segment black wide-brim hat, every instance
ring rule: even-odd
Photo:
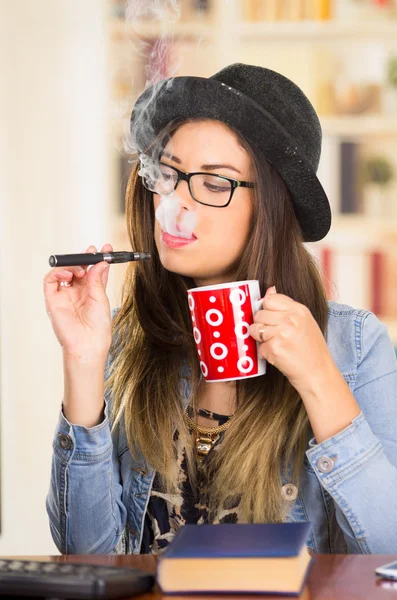
[[[238,63],[228,66],[209,78],[182,76],[163,80],[146,89],[136,101],[131,117],[131,134],[134,147],[140,154],[148,149],[152,141],[171,120],[199,117],[217,120],[233,127],[245,137],[248,142],[260,150],[277,171],[287,186],[292,198],[295,214],[302,230],[304,242],[314,242],[324,238],[331,226],[331,215],[330,206],[324,190],[316,175],[320,158],[322,134],[320,122],[312,105],[299,87],[287,78],[276,72],[266,68]]]

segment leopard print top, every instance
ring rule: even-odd
[[[174,494],[167,494],[162,490],[159,477],[155,475],[146,513],[143,534],[141,550],[141,554],[162,554],[172,540],[179,528],[187,523],[193,524],[214,523],[235,523],[242,522],[239,518],[239,497],[232,498],[217,514],[214,518],[210,519],[208,511],[208,480],[207,476],[208,466],[212,453],[218,451],[223,435],[223,431],[217,438],[214,445],[204,460],[198,475],[197,493],[194,494],[189,481],[184,447],[176,432],[174,439],[179,469],[178,482],[178,492]],[[200,413],[221,423],[226,421],[228,416],[218,415],[212,415],[207,411],[200,411]]]

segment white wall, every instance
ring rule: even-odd
[[[41,554],[57,552],[50,536],[45,506],[45,498],[49,482],[52,441],[63,390],[60,351],[45,311],[42,290],[42,279],[48,269],[48,256],[53,253],[80,252],[91,243],[99,245],[109,240],[107,117],[108,96],[106,10],[106,0],[0,0],[0,278],[1,386],[0,390],[1,444],[1,517],[0,554]]]

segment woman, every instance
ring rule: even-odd
[[[129,264],[120,309],[111,315],[106,290],[109,266],[103,262],[90,268],[52,269],[44,280],[46,307],[63,352],[65,380],[63,404],[55,436],[51,483],[47,505],[53,539],[62,553],[161,553],[184,523],[311,521],[308,545],[313,553],[397,553],[394,530],[397,525],[397,372],[395,355],[385,327],[371,312],[327,301],[316,265],[303,243],[323,239],[330,227],[329,203],[316,175],[321,145],[321,127],[312,105],[297,86],[277,72],[235,63],[210,78],[183,77],[167,80],[145,91],[135,105],[131,122],[132,141],[141,161],[132,170],[127,191],[127,223],[133,249],[151,252],[151,261]],[[208,383],[201,377],[191,327],[186,290],[193,286],[258,278],[265,297],[250,330],[268,364],[267,375],[235,382]],[[197,464],[196,431],[218,426],[218,439],[199,469]],[[112,251],[108,243],[100,250]]]

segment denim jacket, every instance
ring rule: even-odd
[[[313,436],[308,443],[301,482],[296,499],[292,501],[288,521],[311,521],[311,532],[306,545],[315,553],[397,553],[397,361],[386,327],[372,313],[329,301],[327,344],[335,362],[353,393],[361,411],[348,427],[319,444]],[[60,553],[140,553],[145,513],[155,472],[143,460],[134,460],[128,448],[125,430],[121,427],[117,433],[111,435],[108,412],[111,398],[105,397],[105,419],[92,429],[70,424],[61,412],[54,437],[51,479],[46,505],[53,539]],[[182,386],[185,402],[189,393],[187,381]],[[283,476],[283,485],[288,483],[288,473]]]

